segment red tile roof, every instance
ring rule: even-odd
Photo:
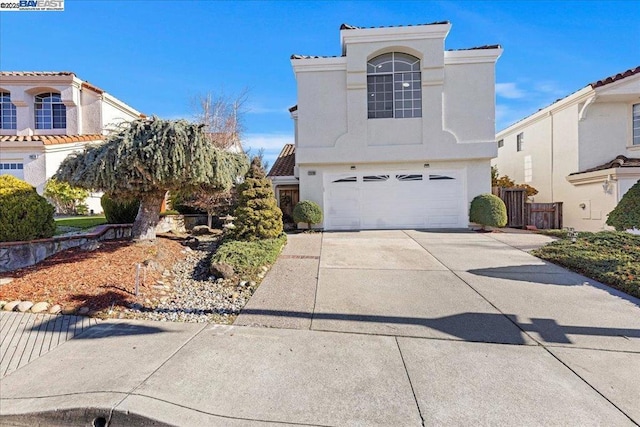
[[[633,68],[606,78],[597,81],[589,84],[594,89],[614,82],[636,74],[640,73],[640,66],[636,66],[638,67]]]
[[[273,165],[269,171],[268,176],[294,176],[295,156],[295,144],[285,144],[281,152]]]
[[[569,175],[574,175],[584,173],[605,170],[613,168],[639,167],[640,167],[640,158],[628,158],[622,155],[620,155],[611,161],[595,167],[587,169],[583,171],[572,173]]]
[[[95,134],[88,134],[86,135],[43,135],[21,136],[17,136],[13,135],[9,136],[0,136],[0,142],[41,142],[45,145],[50,145],[81,142],[97,142],[105,140],[105,135]]]

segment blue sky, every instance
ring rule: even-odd
[[[634,1],[457,1],[367,2],[165,1],[65,0],[65,12],[0,12],[0,69],[7,71],[71,71],[146,114],[169,118],[190,118],[193,114],[192,99],[208,92],[235,95],[248,88],[249,99],[246,117],[245,146],[254,150],[263,147],[271,164],[284,143],[293,142],[293,124],[286,109],[296,103],[296,85],[289,58],[292,53],[316,55],[340,55],[339,27],[342,22],[360,26],[401,25],[447,20],[453,24],[445,48],[452,49],[499,43],[505,50],[497,65],[497,130],[599,79],[640,65],[640,2]]]

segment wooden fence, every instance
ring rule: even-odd
[[[528,225],[532,225],[539,229],[560,229],[563,227],[562,210],[562,202],[544,203],[527,203],[526,189],[517,188],[506,188],[492,187],[492,193],[504,201],[507,211],[507,227],[516,228],[523,228]]]

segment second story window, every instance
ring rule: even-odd
[[[35,96],[35,129],[62,129],[66,128],[66,106],[62,103],[60,94],[49,92],[51,93],[43,93]]]
[[[516,144],[516,148],[518,152],[522,151],[523,149],[524,140],[523,137],[523,133],[519,133],[518,135],[517,133]]]
[[[6,92],[0,92],[0,129],[16,129],[16,107],[12,103],[10,98],[10,94]]]
[[[367,63],[368,118],[406,118],[423,116],[422,115],[420,59],[404,53],[393,52],[375,57]]]

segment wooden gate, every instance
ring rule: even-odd
[[[556,202],[552,203],[527,203],[526,205],[528,225],[533,225],[539,229],[562,229],[563,225],[562,210],[562,202]]]
[[[283,214],[283,218],[284,222],[293,222],[292,213],[293,215],[293,209],[299,201],[299,190],[297,186],[289,186],[285,187],[280,187],[279,192],[279,206]]]
[[[521,188],[500,188],[500,192],[499,196],[505,203],[507,211],[507,227],[519,228],[523,228],[527,225],[525,219],[525,212],[526,190]]]

